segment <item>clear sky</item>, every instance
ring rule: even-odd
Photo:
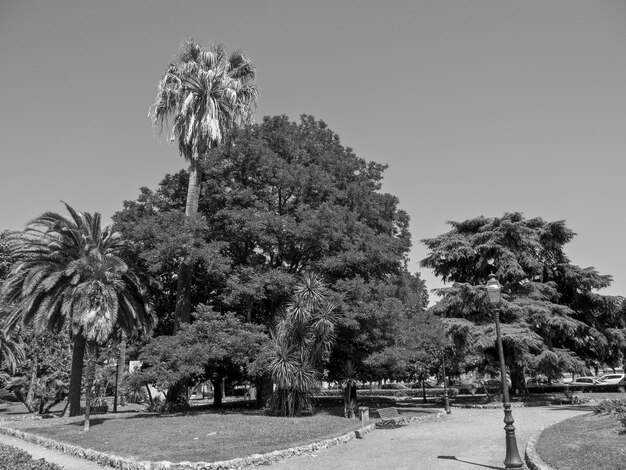
[[[230,49],[243,48],[256,64],[261,96],[257,116],[285,114],[296,120],[303,112],[324,120],[359,157],[389,164],[383,190],[397,195],[410,217],[414,245],[411,255],[411,271],[420,271],[430,289],[440,287],[440,281],[417,265],[427,252],[418,241],[448,231],[447,221],[519,211],[530,217],[565,221],[579,235],[565,249],[574,263],[614,276],[614,285],[603,293],[626,296],[626,219],[624,215],[626,127],[626,2],[619,0],[454,0],[406,1],[324,0],[186,1],[0,0],[0,229],[19,229],[30,219],[47,210],[62,212],[61,199],[79,210],[100,212],[108,219],[128,199],[135,199],[141,186],[155,187],[163,176],[186,166],[176,148],[156,138],[147,115],[159,78],[183,40],[192,37],[201,43],[222,42]]]

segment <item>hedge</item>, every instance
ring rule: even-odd
[[[357,399],[360,397],[374,397],[378,396],[383,397],[395,397],[402,398],[411,397],[420,398],[424,395],[421,389],[410,389],[361,389],[357,391]],[[343,390],[333,389],[331,390],[321,390],[315,393],[316,396],[324,396],[343,397]],[[431,389],[426,389],[426,397],[442,397],[444,390],[441,388],[433,388]],[[459,395],[459,389],[451,386],[448,390],[448,396],[453,397]]]
[[[576,392],[580,391],[586,393],[626,393],[626,386],[617,384],[589,385],[580,385],[558,384],[554,385],[546,385],[542,386],[528,387],[529,393],[550,393],[567,391]]]
[[[0,468],[4,470],[64,470],[59,465],[48,462],[43,459],[34,460],[30,454],[15,447],[3,444],[0,444]]]

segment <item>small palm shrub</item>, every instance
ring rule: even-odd
[[[149,411],[161,413],[165,410],[165,404],[166,406],[165,398],[162,396],[159,395],[155,396],[145,410]]]
[[[305,273],[295,288],[293,297],[281,314],[272,334],[272,350],[270,354],[269,370],[275,389],[268,402],[270,413],[280,416],[299,416],[312,413],[312,394],[319,386],[321,364],[326,360],[335,337],[334,330],[337,319],[336,304],[325,299],[327,289],[320,277],[312,273]]]
[[[124,399],[129,403],[143,403],[149,400],[145,384],[139,374],[132,374],[126,377],[125,377],[122,383],[119,387],[119,393],[124,396]]]

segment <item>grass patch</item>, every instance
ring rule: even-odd
[[[264,453],[336,437],[359,428],[360,421],[347,419],[325,413],[319,413],[311,417],[295,418],[283,418],[267,416],[256,412],[227,411],[223,412],[203,411],[180,414],[159,414],[144,413],[117,415],[96,415],[91,420],[91,430],[86,433],[82,431],[83,418],[67,418],[32,421],[12,422],[10,426],[23,431],[79,446],[124,457],[152,461],[168,460],[173,462],[186,461],[203,461],[210,462],[248,456],[257,453]]]
[[[543,432],[536,446],[537,452],[546,463],[558,470],[577,470],[581,469],[612,470],[623,468],[626,461],[626,436],[620,433],[620,427],[618,421],[613,417],[605,415],[593,415],[589,414],[568,419],[550,427]]]

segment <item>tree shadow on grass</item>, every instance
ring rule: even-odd
[[[451,460],[455,461],[484,468],[492,469],[497,470],[505,470],[504,467],[497,467],[489,465],[480,464],[480,463],[473,462],[462,460],[459,459],[454,456],[439,456],[436,458],[441,459]]]
[[[90,418],[89,422],[91,427],[97,426],[103,424],[106,420],[107,419],[101,418]],[[84,423],[83,419],[76,421],[66,424],[69,426],[83,427]]]
[[[590,412],[594,411],[594,405],[586,404],[581,404],[577,405],[558,405],[547,408],[551,411],[571,410],[576,411],[586,411]]]
[[[159,412],[151,411],[136,412],[124,417],[124,419],[132,419],[159,418],[163,419],[165,418],[186,417],[218,415],[224,415],[265,416],[264,412],[260,410],[249,410],[245,409],[241,410],[210,408],[212,409],[204,409],[198,410],[192,409],[187,411]]]

